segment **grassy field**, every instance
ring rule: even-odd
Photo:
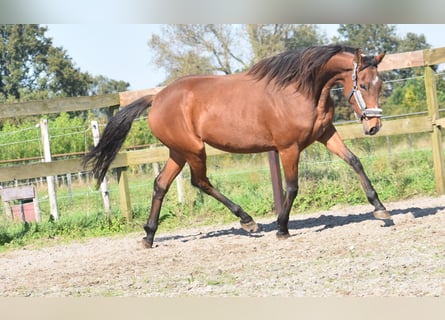
[[[47,243],[48,239],[60,241],[139,231],[147,218],[150,207],[153,180],[155,175],[150,166],[146,166],[141,174],[141,168],[132,168],[130,176],[130,193],[134,220],[130,222],[125,221],[120,212],[117,185],[112,174],[109,175],[112,212],[109,216],[103,212],[100,193],[93,188],[94,181],[74,182],[70,191],[63,183],[59,186],[57,192],[60,217],[59,221],[52,221],[50,214],[46,191],[44,187],[38,188],[43,221],[39,223],[15,223],[8,220],[2,211],[0,215],[0,250],[4,250],[32,244]],[[432,169],[432,155],[424,136],[417,136],[390,141],[384,137],[348,142],[349,146],[360,158],[382,201],[392,201],[422,195],[434,195],[434,179]],[[305,150],[299,165],[299,192],[291,214],[327,209],[337,205],[349,205],[366,203],[366,198],[354,171],[343,162],[325,150],[323,146],[316,144]],[[209,178],[215,186],[255,218],[273,214],[273,200],[268,163],[266,154],[242,155],[233,155],[214,156],[208,159]],[[183,189],[185,201],[179,204],[176,185],[173,184],[165,200],[161,215],[160,231],[184,227],[228,222],[236,219],[224,206],[191,186],[189,182],[189,170],[185,168],[183,174]]]

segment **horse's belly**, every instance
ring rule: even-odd
[[[209,145],[217,149],[228,152],[235,153],[256,153],[270,151],[276,149],[271,145],[266,143],[262,144],[254,143],[239,143],[231,141],[232,142],[214,141],[204,141]]]
[[[271,138],[265,133],[254,132],[254,130],[236,130],[232,127],[227,127],[221,126],[219,127],[213,127],[212,130],[206,132],[200,137],[204,142],[218,149],[229,152],[242,153],[251,153],[268,151],[274,149],[274,147],[271,142]]]

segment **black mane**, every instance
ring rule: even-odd
[[[303,90],[309,93],[313,93],[314,85],[321,68],[335,55],[342,52],[346,52],[354,54],[358,48],[336,45],[330,45],[326,46],[316,46],[288,51],[262,60],[253,66],[247,73],[253,76],[258,80],[266,78],[268,82],[274,80],[276,86],[280,88],[286,87],[292,83],[296,84],[296,88]],[[372,62],[366,56],[364,62],[371,66]]]

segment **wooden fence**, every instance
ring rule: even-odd
[[[439,48],[387,55],[379,66],[379,71],[417,67],[424,67],[424,77],[428,111],[428,115],[394,120],[385,120],[384,125],[379,133],[380,136],[398,135],[427,132],[431,134],[431,144],[433,156],[435,183],[436,193],[445,195],[445,167],[443,151],[441,130],[445,125],[445,117],[440,119],[436,88],[436,77],[432,66],[445,62],[445,48]],[[124,106],[145,94],[155,94],[163,89],[159,87],[145,90],[132,91],[98,96],[54,99],[50,100],[0,105],[0,118],[18,117],[74,111],[82,111],[101,108]],[[118,175],[119,193],[122,213],[131,221],[131,213],[128,183],[126,171],[129,166],[133,165],[165,161],[168,157],[168,150],[164,147],[132,151],[120,152],[110,168],[118,168]],[[0,167],[0,182],[59,175],[84,171],[80,159],[69,159],[43,163]],[[338,132],[344,140],[359,138],[363,138],[362,124],[337,125]],[[211,147],[207,146],[207,155],[216,155],[224,152]],[[272,179],[277,176],[272,167]],[[277,158],[270,161],[277,163]],[[280,182],[278,188],[282,190]]]

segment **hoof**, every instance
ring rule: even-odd
[[[152,248],[153,243],[149,241],[146,237],[143,237],[142,242],[141,240],[143,247],[148,249]]]
[[[391,219],[391,215],[385,210],[375,210],[373,214],[376,219],[384,220],[387,219]]]
[[[276,234],[277,239],[282,240],[288,239],[290,236],[289,232],[284,232],[278,231]]]
[[[258,231],[258,227],[257,223],[253,220],[247,223],[242,223],[241,221],[241,228],[250,233],[256,232]]]

